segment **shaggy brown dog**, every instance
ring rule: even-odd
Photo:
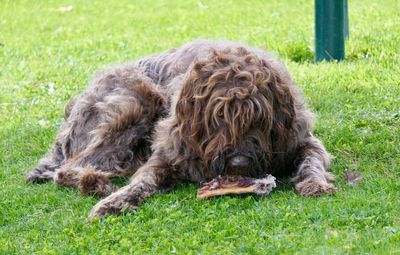
[[[66,107],[64,124],[52,149],[27,176],[28,182],[38,182],[50,179],[63,186],[79,188],[82,194],[94,193],[101,196],[110,195],[98,203],[92,210],[90,217],[100,217],[106,214],[118,214],[125,209],[134,209],[148,197],[159,190],[169,189],[181,181],[204,182],[221,175],[236,175],[260,177],[270,174],[277,176],[290,176],[299,194],[308,196],[334,192],[333,175],[326,171],[330,161],[330,157],[321,142],[312,136],[312,114],[307,110],[301,94],[284,67],[264,51],[229,42],[196,41],[170,51],[142,59],[134,63],[121,65],[96,76],[88,90]],[[133,175],[128,185],[109,195],[114,190],[109,177]]]

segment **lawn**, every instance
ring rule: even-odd
[[[146,1],[111,0],[107,1],[51,0],[0,0],[0,254],[122,254],[126,253],[147,254],[400,254],[400,32],[400,2],[395,0],[368,1],[356,0],[349,2],[350,37],[346,44],[346,62],[313,64],[313,0],[229,1],[186,1],[174,0]],[[285,63],[304,93],[310,106],[318,116],[315,133],[335,157],[331,170],[337,175],[338,194],[316,198],[299,197],[290,185],[276,189],[268,197],[224,197],[202,202],[195,197],[197,185],[186,184],[167,194],[158,194],[146,201],[138,211],[122,217],[110,217],[103,221],[85,222],[88,212],[99,199],[79,196],[79,191],[58,187],[52,183],[29,185],[25,183],[24,176],[48,150],[62,121],[64,105],[70,97],[83,91],[94,71],[113,63],[129,61],[148,54],[168,49],[197,38],[236,40],[276,52]],[[362,183],[354,186],[346,185],[343,178],[344,171],[359,171],[363,177]]]

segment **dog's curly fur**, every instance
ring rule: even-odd
[[[164,53],[144,58],[133,63],[118,66],[97,75],[85,93],[68,104],[65,111],[65,122],[52,149],[27,176],[28,182],[39,182],[52,179],[59,185],[79,188],[82,194],[109,195],[93,208],[90,217],[100,217],[106,214],[118,214],[125,209],[135,209],[147,197],[160,190],[171,188],[180,181],[204,182],[221,175],[237,175],[259,177],[268,174],[291,177],[297,191],[302,195],[317,195],[334,191],[333,175],[326,170],[330,162],[330,157],[321,142],[312,136],[312,114],[307,110],[301,94],[282,64],[261,50],[230,42],[196,41]],[[129,184],[110,195],[114,188],[109,178],[134,174]]]

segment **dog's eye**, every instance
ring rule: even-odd
[[[224,112],[223,108],[222,108],[218,110],[217,116],[221,118],[223,118],[224,114]]]

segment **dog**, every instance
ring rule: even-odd
[[[298,194],[305,196],[313,196],[335,192],[334,175],[327,171],[331,158],[321,142],[312,135],[313,115],[307,108],[301,92],[282,63],[263,50],[232,42],[194,41],[172,50],[140,59],[134,62],[117,66],[96,75],[88,89],[79,97],[72,99],[65,109],[65,121],[51,150],[26,177],[28,182],[40,182],[51,180],[62,186],[77,188],[84,194],[94,194],[105,198],[97,203],[92,210],[89,217],[102,217],[108,214],[116,214],[135,209],[148,197],[160,190],[169,190],[179,183],[186,181],[202,183],[221,175],[228,176],[232,175],[259,178],[269,174],[279,177],[290,177]],[[116,191],[110,179],[117,176],[132,176],[128,184]]]

